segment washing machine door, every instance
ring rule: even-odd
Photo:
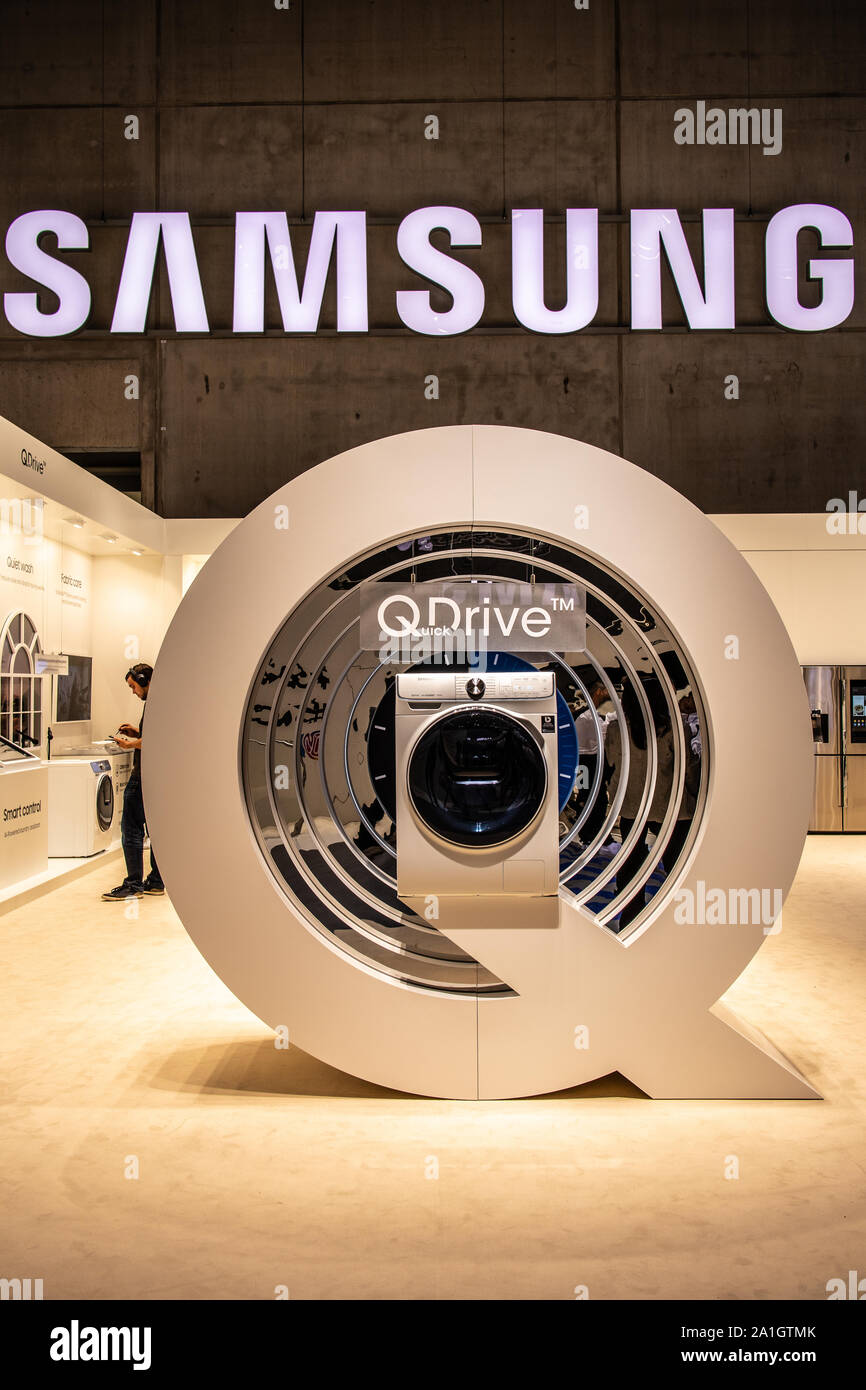
[[[539,744],[524,724],[502,711],[471,707],[441,716],[421,735],[411,753],[407,770],[408,789],[414,810],[422,822],[441,839],[459,846],[485,848],[503,844],[515,838],[531,824],[543,806],[548,783],[545,759]]]
[[[96,790],[96,810],[97,824],[100,831],[107,832],[112,826],[114,814],[114,791],[111,773],[104,773],[99,777]]]

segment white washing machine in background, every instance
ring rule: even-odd
[[[133,751],[129,749],[122,749],[112,740],[104,740],[55,750],[51,760],[52,766],[56,761],[72,759],[94,761],[110,760],[114,794],[114,823],[112,838],[116,845],[120,842],[120,829],[124,792],[132,771]]]
[[[399,898],[425,915],[433,910],[435,924],[447,932],[448,923],[484,924],[556,927],[559,922],[558,756],[555,682],[553,672],[459,673],[445,671],[398,674],[395,715],[396,772],[397,885]]]
[[[75,757],[62,757],[48,762],[48,857],[89,857],[110,847],[115,836],[115,788],[111,760],[107,758],[86,759]]]

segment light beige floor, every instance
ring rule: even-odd
[[[284,1284],[294,1299],[570,1299],[585,1284],[591,1298],[825,1298],[827,1279],[866,1269],[866,1090],[863,1076],[866,1023],[866,837],[810,838],[779,936],[772,936],[727,998],[734,1009],[766,1031],[824,1093],[824,1102],[651,1102],[618,1077],[558,1096],[524,1101],[472,1103],[409,1098],[357,1081],[295,1050],[277,1052],[270,1033],[215,978],[184,933],[167,899],[143,899],[137,921],[96,898],[120,876],[111,863],[0,919],[6,965],[0,1162],[4,1192],[0,1276],[43,1278],[45,1298],[269,1298]],[[724,1177],[731,1154],[739,1161],[739,1179]],[[131,1155],[139,1161],[138,1179],[123,1176]]]

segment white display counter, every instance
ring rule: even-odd
[[[0,773],[0,891],[44,872],[48,869],[47,842],[47,767],[40,761],[27,761],[15,766],[6,765]]]

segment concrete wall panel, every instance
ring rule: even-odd
[[[749,177],[750,147],[745,145],[677,145],[674,140],[675,112],[682,106],[694,107],[694,103],[673,100],[624,102],[621,110],[622,211],[637,207],[674,207],[681,211],[696,211],[706,207],[732,207],[739,212],[749,211]],[[736,97],[722,104],[724,109],[750,106],[748,98]]]
[[[39,4],[4,4],[0,18],[0,106],[93,105],[100,103],[152,103],[155,98],[155,0],[136,0],[135,5],[106,5],[103,0],[39,0]]]
[[[319,208],[360,208],[377,217],[401,217],[418,206],[438,204],[458,205],[480,215],[501,215],[503,209],[502,106],[499,102],[447,103],[437,109],[435,101],[421,104],[307,106],[305,114],[305,206],[308,215]],[[425,116],[436,113],[440,122],[438,140],[425,139]]]
[[[38,5],[4,4],[0,18],[2,37],[0,44],[0,99],[3,105],[90,104],[103,100],[101,37],[103,0],[81,0],[73,6],[65,0],[42,0]]]
[[[711,100],[748,89],[747,47],[749,0],[728,0],[723,4],[697,4],[692,0],[666,0],[662,3],[648,3],[644,0],[619,0],[621,93],[624,98],[674,96],[695,96]]]
[[[140,113],[139,140],[127,140],[124,136],[124,112],[119,108],[81,108],[0,110],[0,220],[4,225],[23,212],[41,208],[59,208],[73,212],[85,220],[127,217],[135,210],[154,206],[155,113],[149,108]]]
[[[608,212],[616,210],[615,105],[611,102],[526,101],[505,104],[505,200],[507,208],[542,207],[549,213],[561,215],[567,207],[595,207]]]
[[[163,111],[161,123],[160,206],[167,210],[188,210],[196,217],[233,217],[237,210],[284,210],[291,216],[302,216],[302,118],[298,106],[233,106],[229,107],[180,107]]]
[[[152,107],[144,107],[139,112],[109,107],[103,110],[103,216],[108,219],[129,218],[134,211],[153,209],[159,205],[156,196],[156,110]],[[125,137],[125,116],[129,114],[138,114],[138,139],[130,140]]]
[[[59,354],[56,346],[0,344],[0,413],[58,450],[122,449],[139,450],[142,442],[142,410],[152,410],[152,396],[127,401],[124,394],[124,377],[136,373],[141,381],[148,374],[144,359],[149,351],[131,353],[128,344],[88,346],[88,355],[79,354],[72,360]]]
[[[103,3],[103,86],[102,100],[107,103],[118,103],[125,113],[138,111],[137,103],[152,104],[156,101],[157,43],[157,0],[137,0],[134,5]],[[80,7],[67,7],[75,12]]]
[[[504,423],[560,432],[614,450],[617,446],[616,340],[602,337],[563,341],[506,336],[465,340],[371,339],[365,341],[328,338],[258,342],[165,343],[162,388],[171,425],[164,436],[162,506],[166,515],[242,515],[281,484],[331,454],[384,435],[428,426],[467,422]],[[439,400],[424,399],[425,375],[439,375]]]
[[[769,95],[761,99],[761,105],[782,111],[782,152],[776,156],[764,156],[758,147],[751,150],[751,186],[753,207],[757,210],[773,212],[788,204],[803,202],[825,202],[842,209],[851,220],[866,215],[866,106],[862,100],[818,98],[797,99]]]
[[[862,486],[862,459],[866,442],[866,418],[862,409],[839,408],[838,381],[862,381],[866,364],[866,333],[848,332],[828,338],[770,332],[753,334],[632,335],[623,342],[624,455],[660,476],[708,512],[823,512],[829,497],[847,497],[848,488]],[[732,373],[739,377],[739,399],[725,399],[724,378]]]
[[[862,0],[822,0],[818,6],[813,0],[761,0],[760,4],[750,5],[749,24],[751,91],[755,94],[770,92],[798,95],[839,94],[860,95],[863,90],[863,76],[866,69],[866,30]]]
[[[0,221],[5,225],[21,213],[40,208],[68,209],[84,219],[100,218],[103,210],[102,134],[103,112],[97,108],[0,110]]]
[[[438,0],[433,4],[407,4],[402,0],[368,0],[347,10],[344,0],[319,0],[304,7],[304,95],[307,102],[470,100],[502,97],[502,0]]]
[[[260,4],[239,3],[235,0],[164,0],[161,9],[160,99],[164,104],[297,102],[301,99],[301,32],[303,5],[300,1],[278,11],[272,2]]]
[[[572,0],[540,0],[529,6],[522,0],[504,0],[504,81],[506,98],[607,98],[615,95],[615,0],[596,0],[586,9],[577,9]]]

